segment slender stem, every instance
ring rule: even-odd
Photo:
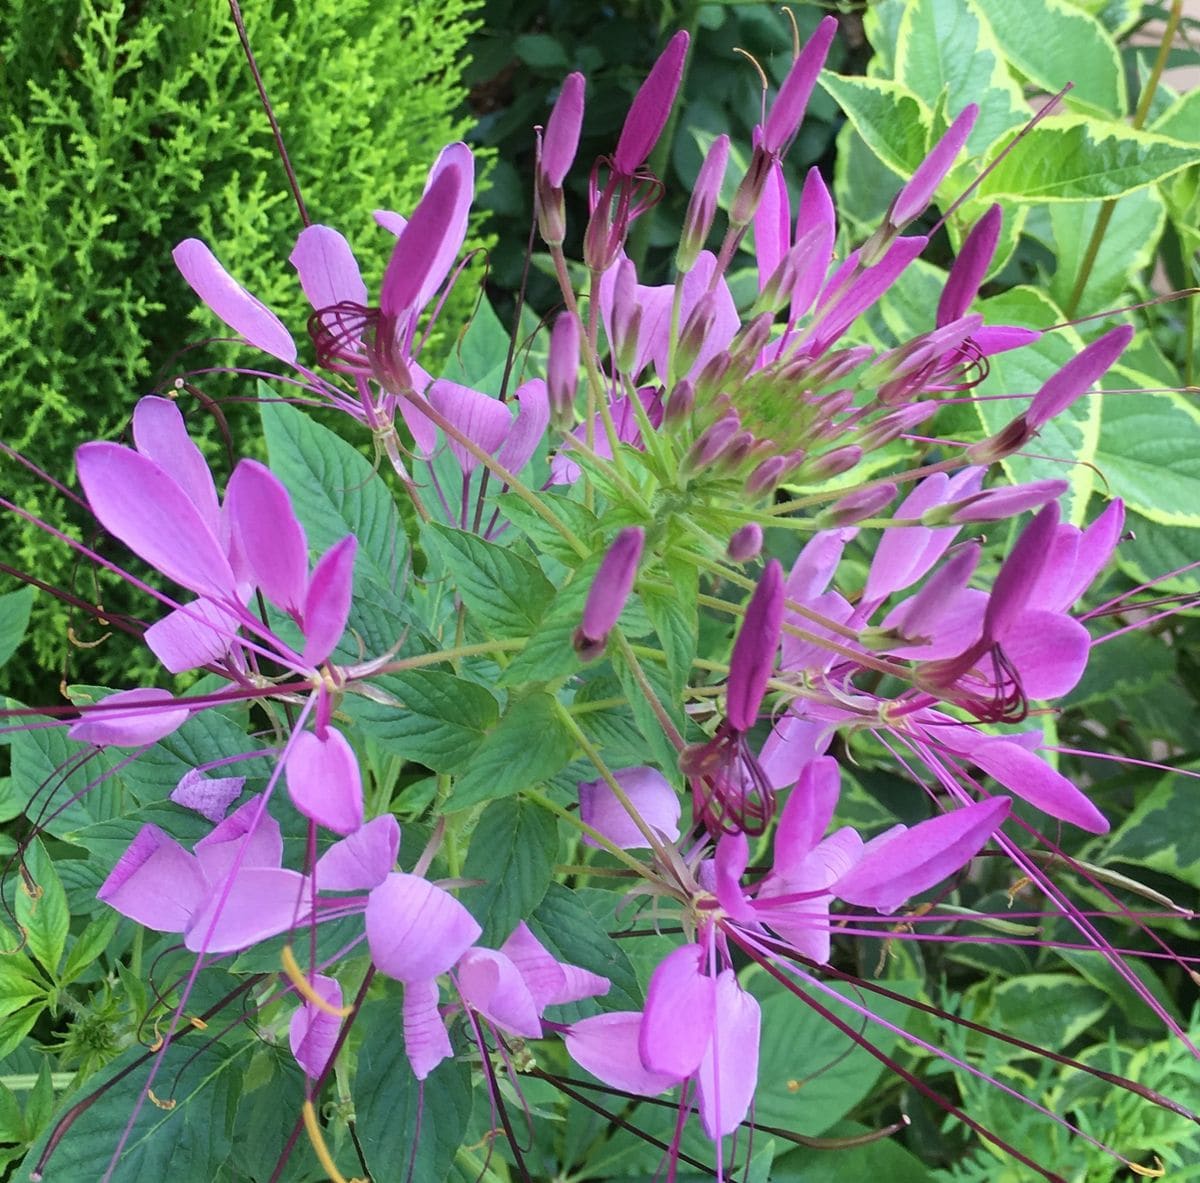
[[[682,751],[686,745],[683,737],[658,698],[652,686],[649,682],[632,647],[619,628],[613,630],[611,637],[616,643],[636,682],[671,743],[678,751]]]

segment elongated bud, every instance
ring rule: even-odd
[[[785,598],[782,568],[777,560],[771,559],[747,605],[745,617],[733,647],[727,691],[727,717],[734,730],[745,733],[753,727],[774,666],[781,635]]]
[[[685,466],[693,470],[702,468],[712,463],[722,454],[741,427],[740,417],[736,411],[730,411],[717,420],[702,432],[690,448],[685,461]]]
[[[729,148],[729,137],[723,133],[713,141],[697,176],[684,221],[680,244],[676,256],[676,266],[679,273],[685,274],[692,269],[700,252],[703,248],[714,219],[721,187],[726,170]]]
[[[644,544],[644,531],[638,527],[629,527],[619,533],[600,563],[586,601],[580,626],[574,634],[574,647],[582,660],[591,661],[602,654],[610,631],[616,624],[632,589]]]
[[[862,448],[856,445],[848,445],[812,458],[807,462],[802,476],[805,481],[813,481],[829,479],[852,469],[862,458]]]
[[[561,189],[566,174],[574,160],[578,145],[584,109],[585,78],[580,72],[573,72],[564,79],[559,94],[547,123],[538,167],[551,188]]]
[[[957,117],[894,200],[887,216],[888,223],[899,230],[924,211],[930,202],[938,186],[950,169],[974,127],[979,111],[975,104],[968,104]]]
[[[881,510],[891,503],[897,494],[897,486],[890,483],[857,490],[840,499],[827,509],[818,515],[816,521],[820,529],[827,529],[851,525],[866,518],[874,517]]]
[[[1002,208],[995,203],[979,220],[968,234],[956,259],[950,270],[938,307],[936,323],[939,327],[952,322],[964,315],[977,294],[993,258],[1002,224]]]
[[[613,167],[620,175],[631,176],[643,165],[653,149],[666,123],[680,84],[689,43],[689,35],[683,30],[676,33],[656,62],[634,99],[627,116],[613,156]]]
[[[1025,417],[1030,427],[1035,431],[1082,396],[1116,361],[1132,339],[1134,329],[1129,325],[1121,325],[1094,341],[1046,382],[1034,397]]]
[[[575,424],[574,402],[577,388],[580,357],[580,325],[576,313],[565,311],[556,318],[551,334],[547,370],[547,386],[553,424],[557,430],[567,431]]]
[[[774,490],[775,487],[795,461],[789,457],[777,455],[763,460],[750,474],[745,483],[746,494],[755,497]]]
[[[961,500],[934,507],[924,513],[921,519],[924,525],[962,524],[1004,520],[1026,511],[1039,509],[1067,491],[1070,482],[1058,479],[1047,479],[1019,485],[985,490]]]
[[[665,422],[671,424],[680,422],[692,413],[696,399],[696,390],[692,383],[686,378],[675,383],[672,389],[666,405],[665,416]]]
[[[736,530],[730,538],[727,548],[727,556],[734,562],[743,563],[755,558],[761,551],[763,540],[763,532],[761,527],[758,523],[750,522]]]
[[[801,122],[815,83],[826,58],[837,28],[837,18],[827,15],[819,24],[807,43],[795,60],[768,114],[763,130],[762,140],[764,149],[773,156],[781,154],[793,137]]]
[[[678,372],[682,374],[689,373],[706,341],[711,332],[717,313],[717,293],[711,290],[704,293],[696,303],[680,332],[675,353],[675,361]]]

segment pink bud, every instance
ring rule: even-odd
[[[795,61],[772,106],[765,123],[762,141],[764,150],[773,155],[781,152],[794,135],[802,119],[814,85],[823,66],[837,28],[837,19],[832,16],[825,16]]]
[[[713,141],[697,176],[686,214],[679,249],[676,256],[676,267],[681,274],[691,270],[712,226],[726,169],[730,142],[727,135],[721,134]]]
[[[778,561],[773,559],[768,563],[758,584],[747,605],[745,616],[733,647],[727,691],[727,715],[730,725],[739,732],[747,732],[753,727],[774,666],[781,636],[785,596],[782,569]]]
[[[728,558],[735,562],[744,563],[756,557],[761,551],[763,540],[763,532],[761,527],[758,523],[750,522],[741,527],[731,535],[726,552]]]
[[[938,305],[937,323],[939,327],[952,322],[963,316],[978,292],[994,254],[1002,223],[1002,208],[995,203],[978,221],[967,236],[949,274]]]
[[[574,422],[574,403],[577,386],[580,355],[580,326],[578,316],[573,312],[565,311],[556,318],[551,334],[547,367],[547,385],[552,417],[558,430],[568,430]]]
[[[543,141],[539,167],[549,185],[556,189],[561,188],[566,173],[573,162],[578,146],[584,108],[585,78],[580,72],[573,72],[565,78],[547,124]]]
[[[676,33],[656,62],[634,99],[627,116],[613,156],[613,167],[618,174],[631,177],[642,166],[653,149],[665,125],[682,79],[683,70],[690,36],[683,30]]]
[[[975,104],[968,104],[950,126],[894,200],[887,221],[894,227],[901,228],[924,211],[941,181],[949,170],[972,130],[980,110]]]
[[[616,624],[632,589],[644,544],[644,531],[639,527],[628,527],[619,533],[600,563],[585,603],[581,624],[574,637],[575,648],[583,660],[592,660],[602,653],[609,633]]]

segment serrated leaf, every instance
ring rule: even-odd
[[[819,78],[820,84],[844,112],[864,143],[885,165],[905,180],[913,174],[927,153],[930,122],[930,113],[921,100],[908,88],[897,82],[883,78],[845,77],[823,71]]]
[[[438,772],[454,772],[470,760],[488,730],[497,723],[500,708],[494,696],[484,687],[441,671],[417,669],[380,676],[372,681],[373,689],[392,696],[398,705],[388,705],[354,694],[344,699],[344,706],[366,734],[386,750]]]
[[[698,628],[697,608],[698,578],[695,568],[678,563],[671,566],[672,586],[670,592],[660,591],[652,587],[643,588],[639,594],[665,654],[670,685],[676,698],[681,698],[685,687],[690,679],[692,663],[696,655]]]
[[[574,634],[580,625],[591,579],[578,577],[558,591],[534,633],[501,674],[500,685],[515,686],[533,682],[548,682],[577,672],[584,667],[574,647]]]
[[[27,629],[35,590],[31,587],[26,587],[14,592],[0,595],[0,666],[7,662],[23,639]]]
[[[484,879],[484,886],[464,889],[460,897],[483,928],[480,943],[497,947],[511,934],[517,923],[528,918],[544,897],[551,880],[558,847],[557,822],[553,816],[534,804],[515,798],[495,801],[485,809],[473,833],[462,873],[466,879]]]
[[[528,503],[514,493],[508,492],[496,498],[505,516],[542,552],[569,566],[576,566],[587,554],[581,555],[564,537],[562,533],[533,510]],[[563,495],[547,492],[539,494],[539,500],[590,550],[594,547],[600,531],[599,519],[582,503]]]
[[[1200,798],[1194,778],[1171,774],[1162,778],[1114,834],[1108,847],[1105,862],[1126,862],[1171,876],[1194,887],[1200,887]]]
[[[470,621],[492,639],[526,637],[534,631],[554,595],[554,587],[536,565],[510,550],[484,540],[473,534],[429,522],[422,531],[422,540],[427,550],[435,555],[450,577],[454,592],[467,608]]]
[[[1193,595],[1200,590],[1200,574],[1192,565],[1200,551],[1200,530],[1183,526],[1165,526],[1133,513],[1127,513],[1126,528],[1132,535],[1118,547],[1115,558],[1118,567],[1136,583],[1153,583],[1164,591]],[[1176,571],[1184,571],[1179,575],[1171,575]]]
[[[0,1016],[10,1015],[35,1001],[46,997],[48,990],[47,985],[38,978],[35,967],[22,953],[6,951],[4,956],[0,957]]]
[[[373,1178],[381,1180],[405,1177],[412,1163],[412,1178],[435,1183],[445,1179],[466,1132],[473,1101],[469,1064],[453,1059],[442,1062],[422,1084],[417,1081],[405,1057],[399,1022],[399,999],[369,1002],[356,1020],[356,1031],[363,1037],[353,1089],[358,1137]]]
[[[445,808],[450,812],[533,788],[556,773],[570,761],[575,751],[575,740],[563,723],[554,699],[545,693],[533,693],[514,702],[476,751],[466,772],[458,778]]]
[[[1099,125],[1094,121],[1067,117],[1044,122],[1029,130],[984,178],[976,196],[983,200],[1007,197],[1021,200],[1051,202],[1100,200],[1118,197],[1161,180],[1200,160],[1200,150],[1167,138],[1114,123]],[[1009,136],[991,155],[994,160],[1012,141]]]
[[[1068,974],[1032,974],[1003,982],[995,989],[994,1000],[999,1028],[1033,1044],[1049,1047],[1064,1047],[1098,1021],[1111,1004],[1105,992]]]
[[[70,914],[65,893],[54,865],[39,840],[33,839],[26,847],[23,860],[31,883],[21,876],[21,885],[15,892],[15,911],[17,920],[24,930],[26,947],[52,977],[56,977],[58,966],[64,952],[70,923]]]
[[[24,1143],[28,1137],[20,1105],[12,1091],[0,1082],[0,1143]]]
[[[62,970],[61,983],[65,985],[73,981],[98,959],[100,955],[112,940],[120,921],[120,916],[114,911],[89,923],[80,935],[72,941],[70,951]]]

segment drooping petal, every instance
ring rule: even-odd
[[[1005,797],[996,797],[928,819],[898,834],[869,852],[846,876],[833,885],[833,894],[846,902],[890,912],[913,896],[934,886],[959,870],[976,854],[1003,822],[1009,811],[1011,801]]]
[[[1057,612],[1032,611],[1027,613],[999,639],[1006,657],[1015,668],[1021,689],[1028,699],[1054,699],[1066,695],[1078,684],[1086,668],[1092,640],[1086,628],[1076,620]]]
[[[643,1065],[651,1071],[679,1079],[691,1075],[697,1068],[711,1039],[715,1000],[715,980],[704,972],[706,953],[702,945],[690,944],[674,950],[663,959],[652,973],[647,989],[645,1010],[639,1037],[639,1051]]]
[[[784,607],[784,589],[782,568],[776,559],[768,562],[747,605],[745,616],[733,646],[727,692],[727,715],[730,723],[737,731],[746,732],[753,727],[770,677],[774,669],[781,635]]]
[[[439,1010],[439,989],[435,978],[407,982],[404,988],[403,1011],[403,1024],[405,1052],[415,1076],[422,1081],[444,1060],[453,1054],[445,1024]]]
[[[1017,743],[1006,739],[993,739],[974,748],[970,754],[970,759],[1009,791],[1051,816],[1071,823],[1091,833],[1107,833],[1110,824],[1083,792],[1039,757]]]
[[[464,906],[447,892],[418,876],[393,872],[371,892],[365,915],[368,942],[375,964],[392,978],[407,983],[433,978],[447,971],[480,935],[482,930]]]
[[[193,918],[185,936],[184,945],[193,952],[221,953],[240,951],[307,921],[307,882],[304,876],[290,870],[273,867],[248,867],[243,866],[227,889],[223,882],[210,883],[206,902]]]
[[[353,589],[353,567],[357,550],[357,539],[351,534],[327,550],[314,567],[305,594],[302,617],[305,642],[302,657],[306,663],[316,666],[326,660],[344,633],[350,608]]]
[[[135,688],[114,693],[82,712],[83,717],[68,729],[69,738],[78,742],[94,744],[99,747],[110,746],[132,747],[154,743],[173,732],[187,720],[189,712],[186,706],[167,706],[178,701],[167,690],[154,688]]]
[[[335,229],[322,225],[309,225],[300,233],[289,260],[297,272],[306,297],[315,311],[320,311],[342,303],[365,307],[368,302],[368,294],[355,257],[345,237]]]
[[[178,673],[220,661],[228,654],[234,643],[240,624],[235,616],[212,600],[200,598],[173,610],[150,626],[142,636],[146,644],[169,672]]]
[[[585,1019],[572,1025],[563,1038],[569,1054],[581,1067],[611,1087],[642,1096],[656,1096],[676,1085],[683,1077],[650,1070],[643,1064],[639,1051],[642,1016],[641,1012],[612,1012]]]
[[[170,800],[182,807],[193,810],[215,825],[223,819],[229,807],[240,794],[245,784],[246,777],[209,777],[198,769],[193,768],[185,772],[170,795]]]
[[[237,466],[228,483],[225,504],[239,549],[253,572],[254,582],[272,604],[298,617],[302,611],[308,579],[308,547],[305,532],[295,515],[290,496],[283,484],[269,469],[256,461],[244,459]]]
[[[358,760],[348,741],[340,731],[330,727],[322,737],[311,731],[305,731],[296,737],[286,765],[287,787],[292,802],[302,814],[326,828],[343,835],[351,834],[363,824],[364,809],[362,783]]]
[[[492,456],[496,453],[510,432],[513,423],[507,406],[497,399],[468,387],[440,379],[433,383],[428,392],[429,402],[464,435],[481,450]],[[448,445],[464,475],[469,475],[479,466],[479,460],[459,442],[450,437]]]
[[[240,867],[278,868],[282,862],[283,842],[279,824],[263,807],[262,794],[255,794],[195,844],[194,850],[205,876],[212,882],[222,881],[240,856]]]
[[[187,495],[210,530],[216,535],[218,527],[219,502],[210,469],[202,454],[190,437],[176,403],[168,399],[147,395],[139,400],[135,408],[132,423],[135,445],[139,453],[153,461],[171,477]]]
[[[295,343],[285,326],[265,305],[234,281],[203,241],[192,238],[179,243],[172,253],[176,265],[186,281],[206,305],[227,325],[252,345],[288,364],[294,363],[297,356]]]
[[[235,595],[235,579],[225,552],[191,499],[160,465],[133,450],[103,441],[84,444],[76,452],[77,472],[93,512],[105,529],[169,579],[199,594],[221,599]]]
[[[307,1076],[315,1080],[321,1076],[329,1062],[340,1031],[341,1019],[307,1000],[293,1015],[289,1025],[289,1043],[294,1057]],[[314,991],[333,1008],[342,1007],[342,989],[336,979],[316,973],[310,983]]]
[[[680,799],[663,775],[655,769],[644,765],[615,771],[614,776],[642,819],[669,843],[679,838]],[[631,849],[649,846],[648,841],[604,779],[579,784],[580,818],[622,848]],[[599,846],[588,834],[581,839],[586,846]]]
[[[710,1138],[719,1138],[733,1132],[745,1118],[750,1106],[758,1080],[758,1063],[761,1028],[761,1010],[756,999],[739,985],[732,969],[726,969],[716,980],[716,1004],[712,1038],[697,1071],[698,1104],[703,1126]]]
[[[536,1005],[539,1015],[547,1006],[567,1003],[608,993],[611,984],[608,979],[572,964],[560,962],[551,955],[522,921],[505,941],[500,950],[517,968]]]
[[[538,1007],[520,972],[510,959],[499,951],[475,947],[467,950],[455,966],[454,977],[464,1002],[502,1030],[528,1038],[539,1038],[542,1033]]]
[[[97,898],[125,916],[148,928],[164,932],[183,932],[206,894],[206,883],[196,858],[156,825],[144,825],[120,857],[113,869],[97,892]]]
[[[371,890],[383,882],[395,866],[401,835],[399,823],[393,815],[385,814],[372,819],[344,838],[330,846],[316,863],[315,876],[318,891],[354,891]]]
[[[613,155],[613,167],[619,174],[630,177],[640,168],[652,151],[665,125],[681,81],[689,42],[689,34],[681,30],[675,34],[655,63],[631,104]]]

